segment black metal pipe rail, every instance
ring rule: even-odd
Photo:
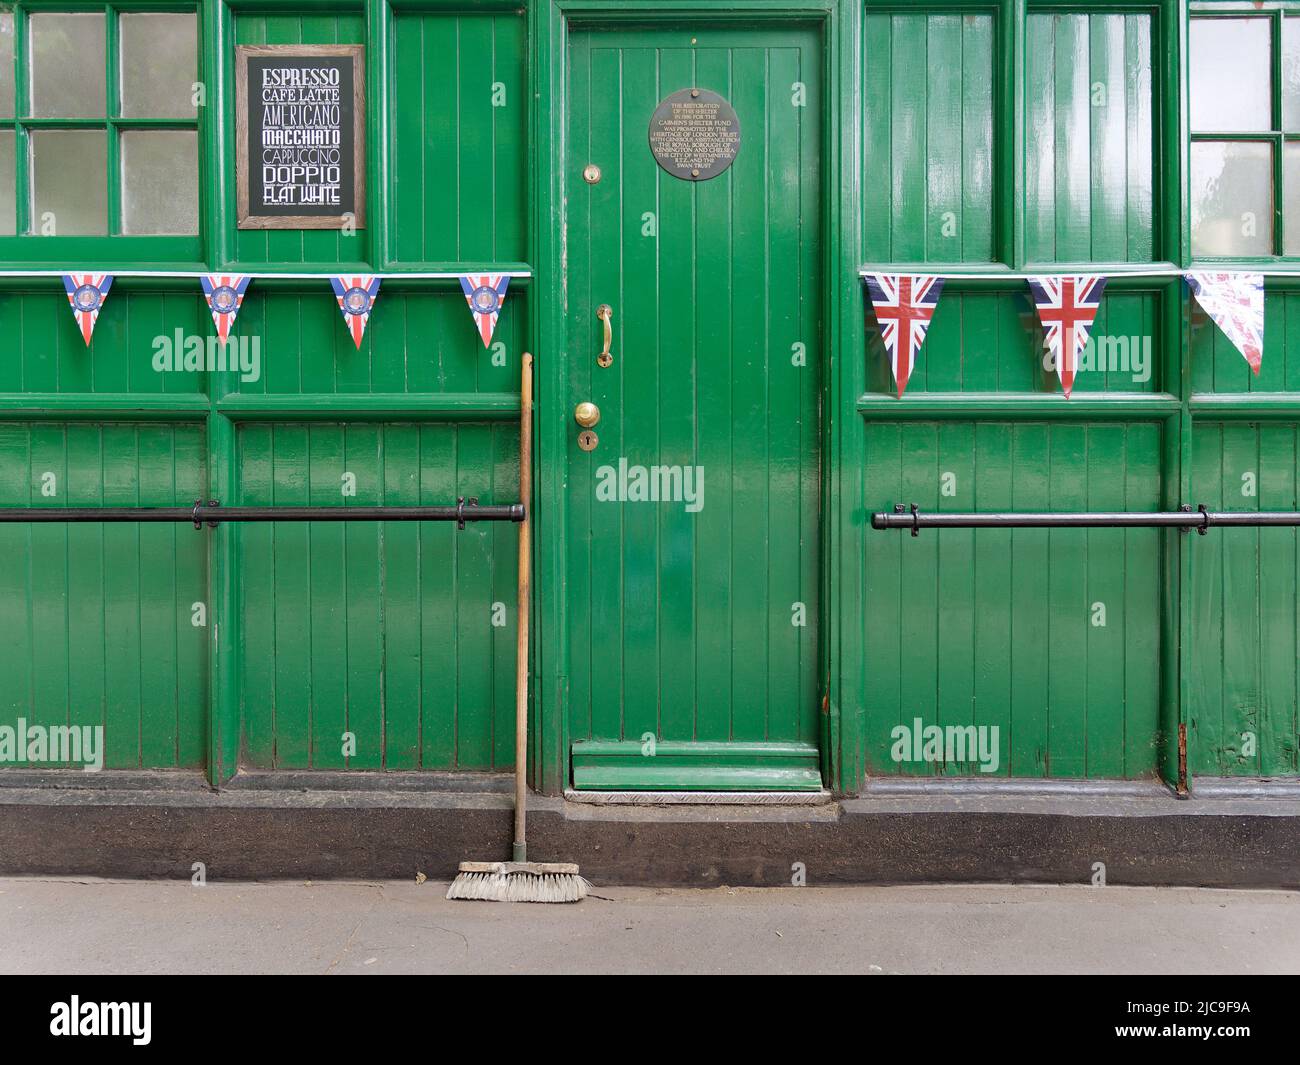
[[[1249,527],[1274,526],[1300,526],[1300,511],[1210,512],[1201,504],[1194,512],[1188,504],[1177,512],[1046,512],[922,513],[917,505],[896,504],[892,513],[878,511],[870,517],[873,529],[909,529],[914,537],[924,528],[1140,528],[1144,527],[1194,529],[1204,536],[1211,527],[1222,526]]]
[[[477,498],[460,498],[455,505],[420,506],[241,506],[221,507],[217,500],[198,501],[191,507],[28,507],[0,508],[0,523],[144,523],[191,522],[197,530],[206,522],[211,528],[224,521],[254,522],[363,521],[411,521],[430,522],[453,521],[462,529],[471,522],[523,522],[525,515],[524,504],[479,505]]]

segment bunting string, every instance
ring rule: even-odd
[[[532,277],[529,271],[501,271],[488,274],[467,274],[443,271],[356,275],[286,272],[221,274],[180,271],[151,271],[129,270],[112,273],[73,273],[44,270],[0,270],[0,277],[59,277],[62,281],[79,330],[87,347],[91,344],[93,330],[114,277],[198,278],[221,344],[226,343],[251,281],[258,278],[329,280],[346,328],[359,350],[383,279],[441,279],[458,281],[466,299],[477,332],[485,347],[490,345],[511,279]]]
[[[1027,282],[1043,329],[1052,367],[1057,371],[1065,397],[1070,397],[1080,360],[1088,346],[1090,334],[1107,281],[1120,277],[1182,277],[1198,303],[1240,353],[1257,376],[1261,370],[1264,342],[1264,288],[1266,273],[1257,271],[1195,271],[1166,267],[1116,271],[1089,274],[1027,273],[1012,271],[956,271],[935,275],[898,274],[864,268],[860,272],[872,304],[901,398],[938,301],[938,291],[946,280],[967,279]],[[922,282],[934,288],[933,301],[922,307],[908,295]],[[1272,271],[1273,276],[1300,276],[1300,271]]]

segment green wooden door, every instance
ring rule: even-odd
[[[573,780],[577,788],[672,790],[818,789],[817,694],[820,319],[821,58],[817,32],[784,25],[767,28],[597,29],[575,31],[571,42],[567,141],[568,358],[568,595]],[[711,180],[684,180],[661,169],[648,147],[651,117],[662,98],[693,87],[718,93],[735,108],[741,133],[733,165]],[[596,448],[583,451],[572,410],[583,401],[600,407]],[[601,304],[612,307],[613,363],[601,366]]]

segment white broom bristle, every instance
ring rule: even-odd
[[[538,872],[520,868],[508,868],[511,863],[463,863],[477,867],[472,871],[462,870],[450,885],[446,897],[451,900],[515,902],[558,903],[578,902],[587,896],[590,886],[584,878],[576,873]]]

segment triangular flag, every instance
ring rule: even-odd
[[[368,320],[378,294],[381,279],[371,275],[331,276],[331,282],[346,325],[358,350],[361,343]]]
[[[206,275],[201,278],[202,287],[216,327],[218,336],[222,344],[226,343],[231,328],[241,306],[250,278],[244,275]]]
[[[1255,374],[1259,374],[1262,362],[1264,323],[1264,278],[1262,273],[1189,272],[1184,277],[1203,309],[1241,353]]]
[[[1028,281],[1038,313],[1046,335],[1046,342],[1066,397],[1070,397],[1080,356],[1087,346],[1090,329],[1095,319],[1107,278],[1097,275],[1047,276],[1030,277]]]
[[[870,274],[865,279],[881,333],[881,338],[888,353],[899,399],[903,395],[917,356],[926,336],[944,284],[944,278],[926,275]]]
[[[486,348],[490,344],[507,290],[509,276],[489,273],[489,275],[464,275],[460,277],[460,282],[480,336]]]
[[[113,280],[112,275],[102,274],[65,274],[62,278],[73,313],[86,345],[90,344],[94,327]]]

